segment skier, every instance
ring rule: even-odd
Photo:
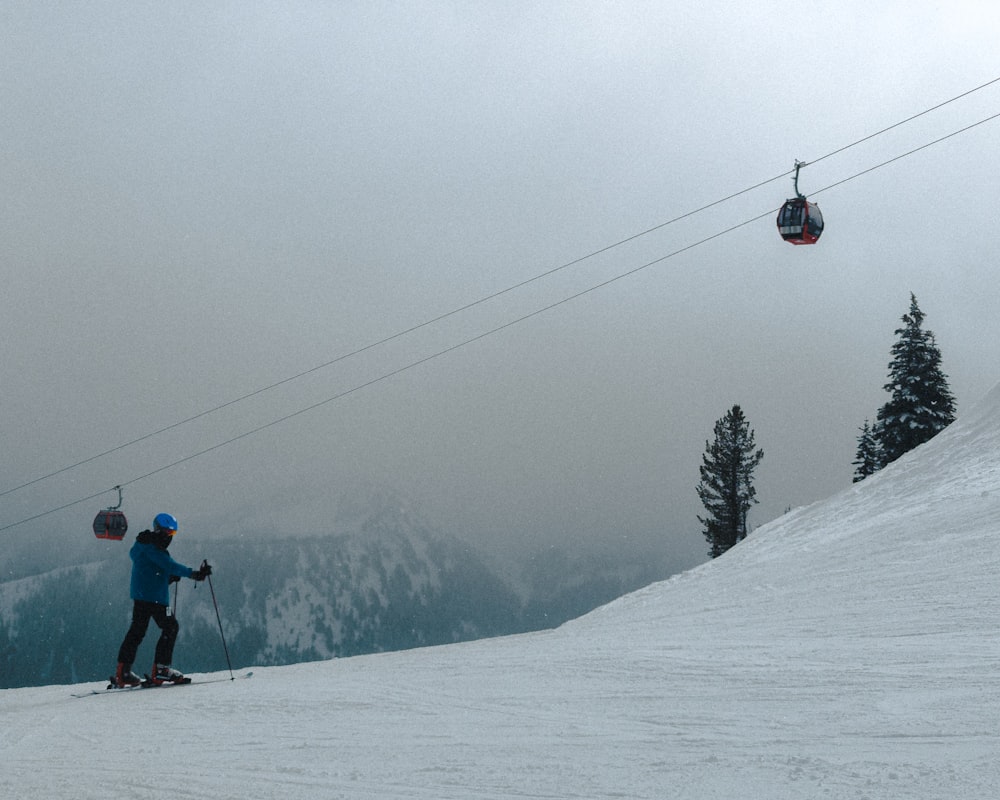
[[[139,685],[143,681],[131,670],[134,659],[147,630],[151,618],[162,631],[156,647],[150,682],[155,685],[171,682],[186,682],[184,675],[171,667],[173,648],[179,628],[176,618],[168,613],[169,599],[169,584],[185,576],[201,582],[211,574],[211,567],[205,562],[196,570],[177,562],[168,554],[167,549],[178,529],[178,522],[171,514],[161,513],[155,517],[152,530],[145,530],[138,535],[129,555],[133,562],[130,586],[130,597],[134,601],[131,625],[120,647],[116,672],[110,683],[119,688]]]

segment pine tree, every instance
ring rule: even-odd
[[[924,316],[918,306],[915,296],[911,293],[911,303],[909,313],[902,316],[904,326],[894,331],[898,338],[891,350],[892,360],[889,365],[889,382],[884,387],[891,399],[878,411],[878,436],[883,465],[891,463],[907,452],[929,440],[955,420],[955,400],[948,387],[947,377],[941,368],[942,357],[933,333],[922,328]]]
[[[858,482],[882,468],[882,455],[879,443],[878,426],[874,426],[866,419],[862,428],[858,429],[862,432],[858,438],[858,446],[854,463],[856,468],[852,482]]]
[[[710,545],[709,555],[715,559],[747,536],[747,517],[750,507],[757,502],[755,489],[752,482],[754,471],[764,456],[763,450],[755,450],[754,433],[749,426],[739,405],[735,405],[726,415],[716,422],[714,429],[715,439],[713,443],[706,442],[706,450],[700,470],[701,480],[697,488],[697,493],[708,513],[706,517],[697,517],[704,527],[703,534]]]

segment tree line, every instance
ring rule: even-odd
[[[864,479],[935,436],[955,419],[956,404],[942,366],[942,356],[933,332],[923,328],[924,316],[911,292],[910,309],[902,318],[903,325],[894,331],[897,338],[891,349],[888,381],[883,387],[890,397],[877,412],[874,423],[866,419],[860,430],[855,460],[854,483]],[[720,556],[748,535],[747,517],[752,506],[758,502],[753,481],[754,472],[763,458],[764,451],[756,447],[754,433],[738,403],[714,424],[714,441],[706,441],[697,493],[707,513],[697,517],[712,558]]]

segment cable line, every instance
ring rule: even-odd
[[[448,354],[566,304],[632,275],[773,214],[778,209],[773,209],[625,272],[493,328],[345,390],[337,394],[174,461],[141,475],[119,483],[121,487],[128,486],[215,451],[338,400]],[[48,510],[0,528],[0,532],[94,499],[110,490],[105,490]]]
[[[122,487],[136,483],[266,430],[396,376],[578,299],[758,221],[772,216],[779,209],[773,208],[629,270],[481,333],[397,368],[317,402],[177,460],[118,484]],[[854,174],[818,190],[814,194],[837,187],[994,120],[1000,118],[999,112],[988,117]],[[1,532],[71,507],[94,499],[112,489],[108,489],[58,506],[0,528]]]
[[[647,229],[532,277],[405,329],[298,373],[186,418],[20,485],[0,492],[1,497],[111,454],[276,388],[400,338],[494,299],[635,240],[662,228],[680,221],[786,176],[790,172],[786,172]]]
[[[644,230],[551,269],[476,300],[305,370],[123,443],[99,453],[1,492],[2,497],[109,455],[289,383],[432,325],[592,258],[762,187],[788,175],[792,171],[787,171]],[[1000,81],[997,77],[905,119],[819,157],[807,163],[815,164],[932,112]]]
[[[186,418],[24,483],[0,492],[0,497],[10,494],[94,461],[274,389],[403,337],[516,290],[647,235],[651,233],[754,190],[790,174],[785,172],[637,233],[570,261],[459,307],[397,332],[291,376],[285,378]]]
[[[803,166],[816,163],[841,153],[850,148],[867,141],[917,119],[980,90],[1000,82],[1000,76],[960,94],[874,133],[864,137],[850,144],[837,149],[810,162],[804,162]]]
[[[849,177],[810,193],[814,195],[841,185],[876,170],[959,135],[1000,117],[1000,112],[992,115],[911,150],[896,156],[872,167],[868,168]]]
[[[260,388],[61,468],[0,492],[2,497],[97,460],[227,408],[398,339],[495,299],[652,233],[755,190],[791,174],[789,170],[644,230],[517,283],[351,351],[320,364]],[[803,164],[814,164],[834,156],[999,82],[997,77],[889,126]]]

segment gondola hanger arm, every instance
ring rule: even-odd
[[[798,198],[806,198],[799,190],[798,185],[799,172],[801,167],[808,166],[808,162],[803,162],[796,159],[795,162],[794,189]]]
[[[109,510],[115,511],[120,509],[123,503],[123,499],[122,488],[119,484],[112,489],[117,490],[118,494],[118,501],[117,505],[109,506],[108,509]]]

